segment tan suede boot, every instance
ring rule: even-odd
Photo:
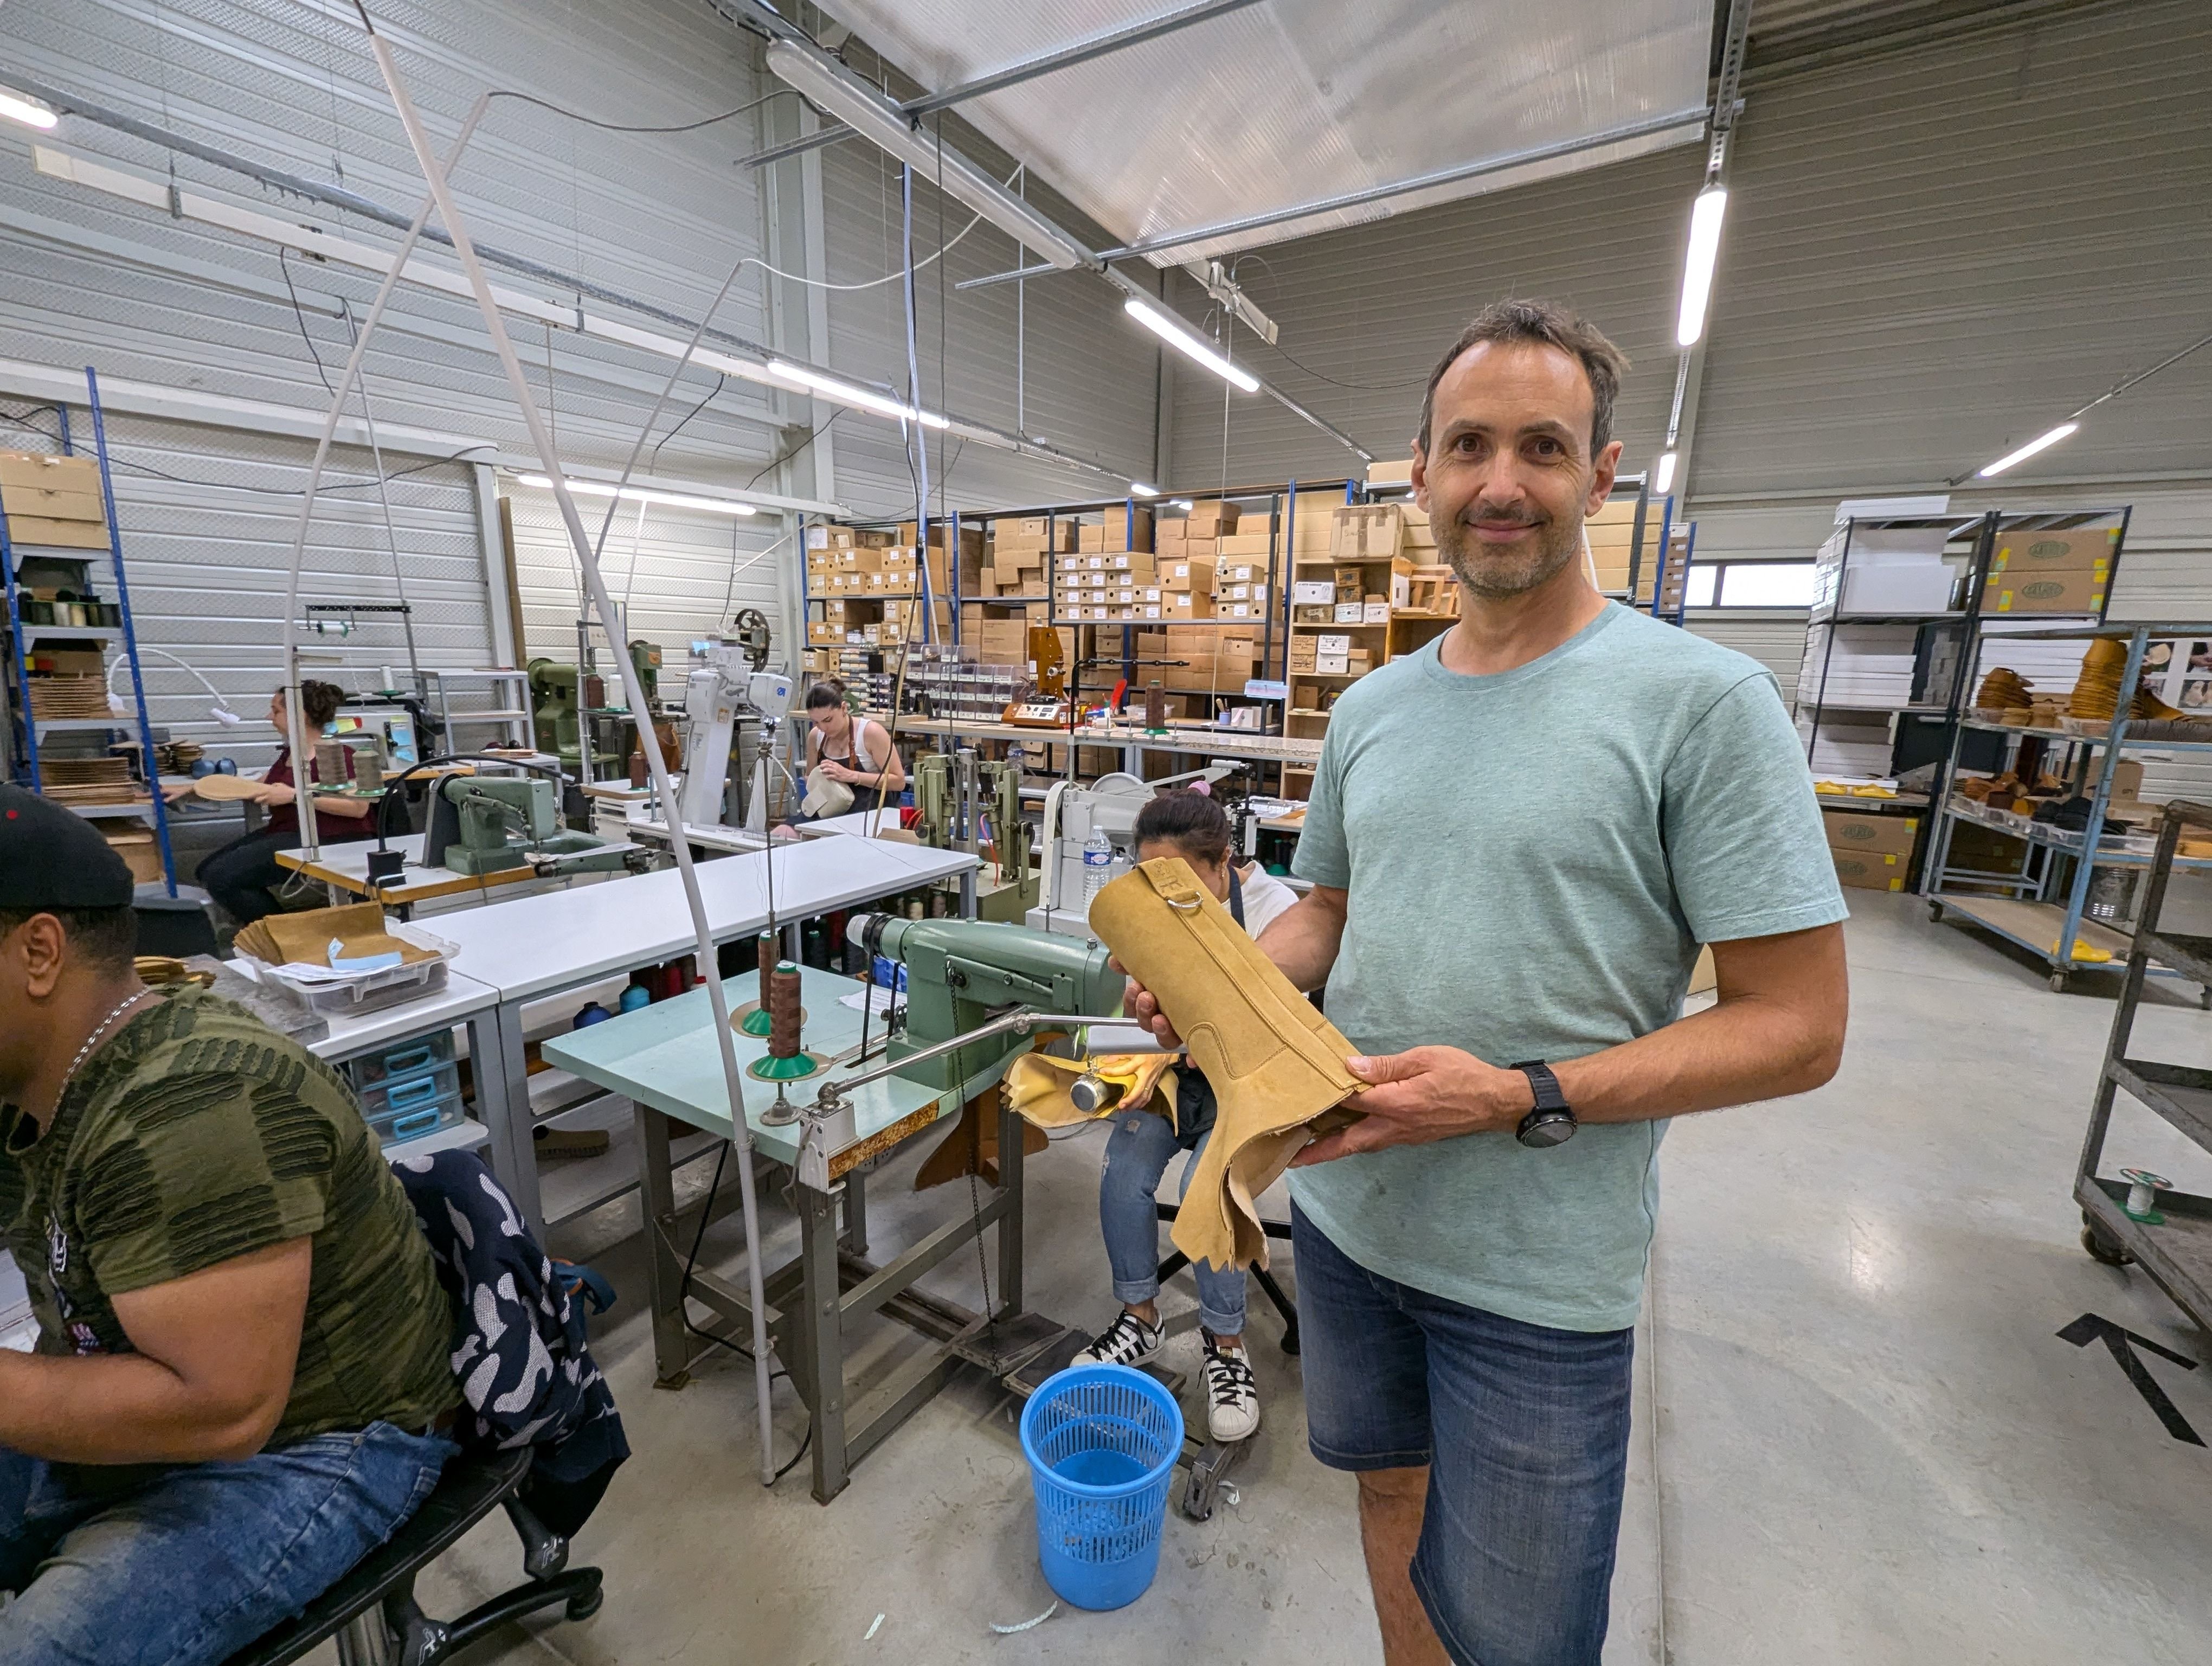
[[[1358,1111],[1343,1102],[1364,1087],[1346,1067],[1351,1045],[1289,982],[1181,859],[1149,861],[1107,885],[1091,903],[1090,925],[1127,971],[1150,991],[1216,1091],[1217,1123],[1174,1225],[1171,1239],[1184,1254],[1225,1269],[1267,1264],[1267,1243],[1254,1202],[1310,1139],[1357,1119]]]

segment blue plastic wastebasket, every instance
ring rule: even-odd
[[[1042,1572],[1058,1596],[1078,1608],[1105,1611],[1127,1605],[1147,1590],[1157,1571],[1170,1476],[1184,1438],[1181,1409],[1166,1387],[1143,1372],[1114,1364],[1072,1367],[1048,1379],[1030,1399],[1019,1424],[1023,1450],[1031,1467]]]

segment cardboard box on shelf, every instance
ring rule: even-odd
[[[1207,557],[1160,562],[1157,570],[1162,588],[1177,591],[1211,591],[1214,581],[1215,562]]]
[[[74,520],[52,520],[9,513],[6,517],[9,542],[18,545],[89,550],[108,550],[111,541],[104,521]]]
[[[1865,854],[1884,854],[1910,857],[1922,822],[1920,818],[1824,811],[1822,818],[1828,844],[1832,848]]]
[[[102,484],[97,459],[82,455],[0,451],[0,488],[11,491],[18,488],[53,491],[97,497],[102,496]]]
[[[1838,848],[1831,846],[1832,858],[1838,882],[1847,887],[1900,892],[1905,888],[1909,855]]]
[[[1335,589],[1332,581],[1299,580],[1291,585],[1291,599],[1294,605],[1334,605]]]
[[[1334,570],[1334,599],[1339,603],[1361,600],[1364,593],[1364,581],[1362,569],[1356,565],[1339,565]]]
[[[37,487],[10,487],[5,489],[6,507],[10,515],[47,520],[81,520],[103,524],[106,517],[103,500],[98,492]]]
[[[1333,611],[1333,623],[1342,624],[1358,624],[1365,623],[1364,603],[1358,600],[1336,603]]]
[[[1349,672],[1349,655],[1316,654],[1314,668],[1315,675],[1344,675]]]
[[[1991,575],[1983,592],[1982,611],[1986,614],[2032,612],[2080,614],[2095,613],[2104,606],[2108,579],[2101,571],[2076,569]]]
[[[1221,558],[1261,562],[1264,563],[1272,554],[1273,537],[1261,521],[1258,531],[1222,535],[1218,541]]]
[[[1084,553],[1103,552],[1107,548],[1107,529],[1101,524],[1085,523],[1079,526],[1077,538],[1077,550]]]
[[[1289,670],[1294,674],[1300,672],[1314,672],[1316,668],[1316,654],[1312,644],[1312,638],[1293,639],[1289,657]]]
[[[1176,619],[1210,618],[1215,616],[1215,600],[1209,593],[1184,589],[1174,591],[1164,598],[1162,605],[1164,617]]]
[[[1157,558],[1148,551],[1121,550],[1109,553],[1108,558],[1109,565],[1111,569],[1137,575],[1150,576],[1157,571]]]
[[[1187,514],[1185,520],[1186,535],[1197,534],[1210,538],[1235,533],[1238,529],[1241,510],[1237,502],[1220,500],[1198,500]]]
[[[1391,612],[1391,605],[1387,601],[1370,599],[1362,604],[1362,623],[1369,624],[1385,624],[1389,623]]]
[[[2108,569],[2118,534],[2117,527],[2059,531],[2009,531],[2000,535],[1991,558],[1990,571],[2016,576],[2025,572],[2090,571],[2101,563]]]
[[[1103,530],[1106,535],[1106,548],[1149,552],[1153,547],[1155,517],[1152,508],[1139,507],[1132,513],[1128,506],[1109,507],[1103,515]]]
[[[1348,633],[1322,632],[1314,634],[1309,639],[1314,643],[1316,651],[1322,654],[1340,654],[1350,653],[1352,640]]]
[[[1370,463],[1366,471],[1366,483],[1371,487],[1410,484],[1413,460],[1410,457],[1403,459],[1389,459]]]
[[[1339,561],[1390,557],[1398,554],[1404,538],[1401,505],[1391,504],[1346,505],[1334,511],[1334,534],[1331,552]]]

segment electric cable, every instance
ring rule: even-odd
[[[515,89],[495,89],[487,95],[493,100],[509,100],[531,105],[588,126],[611,132],[646,135],[671,135],[700,131],[747,113],[781,95],[799,95],[795,88],[779,87],[762,97],[734,109],[687,123],[664,125],[622,124],[590,117],[543,98]]]
[[[112,441],[109,462],[112,470],[214,490],[236,490],[271,496],[300,497],[304,494],[301,489],[259,486],[235,482],[213,482],[176,474],[149,465],[132,461],[116,455]],[[454,462],[466,460],[482,447],[472,447],[392,471],[380,477],[383,483],[403,478]],[[15,414],[0,410],[0,420],[60,444],[59,434]],[[380,484],[378,478],[319,485],[318,494],[373,489]],[[33,406],[33,410],[49,407]]]
[[[656,465],[662,447],[672,440],[717,396],[723,391],[727,380],[726,374],[718,373],[714,386],[653,447],[649,456]]]

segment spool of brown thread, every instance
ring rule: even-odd
[[[759,1010],[772,1012],[772,976],[779,963],[775,933],[765,930],[757,936],[756,944],[758,974],[757,1003]]]
[[[771,1030],[769,1051],[771,1057],[783,1059],[796,1057],[801,1050],[801,978],[798,970],[787,964],[776,966],[770,976],[769,1006]]]
[[[634,788],[642,788],[647,785],[648,775],[647,761],[641,751],[633,751],[629,758],[628,771],[629,784]]]
[[[336,738],[324,737],[314,741],[313,751],[316,781],[324,785],[344,785],[349,778],[345,747]]]
[[[1151,731],[1160,731],[1166,727],[1164,684],[1160,680],[1155,679],[1148,683],[1145,696],[1145,727]]]

